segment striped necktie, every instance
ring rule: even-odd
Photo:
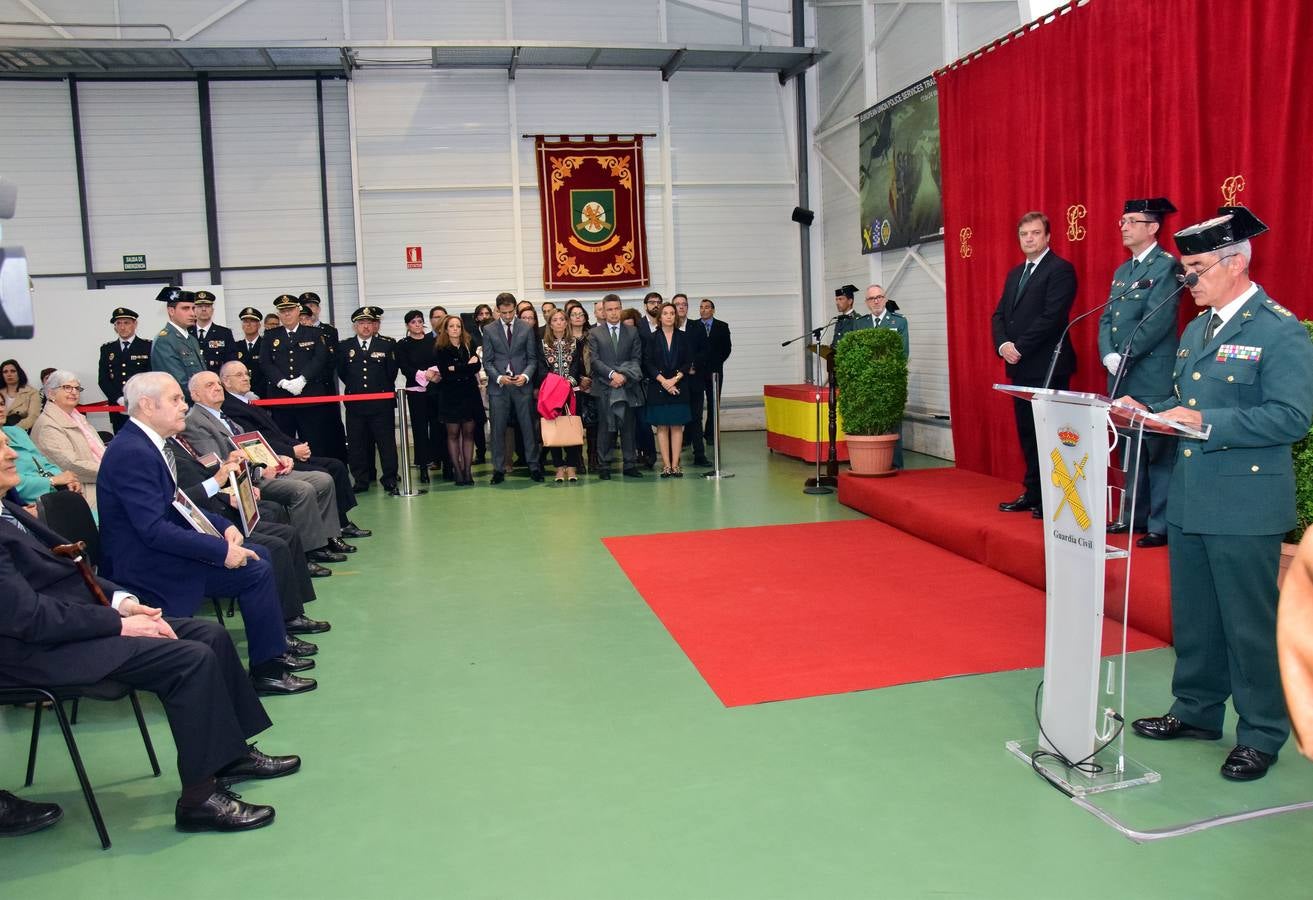
[[[2,519],[16,528],[21,532],[30,534],[29,530],[4,506],[0,504],[0,519]]]

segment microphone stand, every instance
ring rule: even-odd
[[[1148,320],[1185,289],[1198,283],[1198,274],[1193,273],[1182,277],[1180,286],[1160,302],[1146,315],[1137,323],[1125,345],[1127,352],[1122,354],[1109,393],[1109,397],[1114,400],[1117,396],[1116,392],[1122,381],[1128,369],[1131,357],[1129,352],[1135,337],[1139,330]]]
[[[806,480],[803,493],[810,495],[821,495],[833,493],[835,489],[826,485],[821,474],[821,444],[820,383],[818,368],[819,354],[813,354],[813,377],[816,388],[814,398],[815,414],[815,476]],[[812,331],[813,343],[818,343],[822,332],[827,325]]]
[[[830,488],[837,487],[838,466],[837,451],[837,419],[836,388],[833,377],[833,358],[825,358],[828,380],[828,437],[829,445],[826,466],[826,474],[821,475],[819,447],[816,456],[816,475],[806,480],[804,493],[830,493]],[[840,316],[836,315],[824,325],[806,334],[814,334],[814,342],[819,346],[821,336],[825,329],[836,322]],[[818,421],[817,434],[817,442],[820,442],[820,430]],[[795,338],[783,343],[786,345],[800,338]]]
[[[1048,389],[1050,385],[1067,336],[1074,325],[1088,316],[1105,309],[1113,303],[1129,294],[1133,290],[1150,288],[1154,284],[1153,279],[1133,281],[1125,291],[1082,313],[1069,321],[1054,348],[1048,368],[1042,385],[1042,389]]]

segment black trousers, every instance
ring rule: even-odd
[[[405,394],[407,403],[412,441],[414,449],[413,464],[421,469],[426,468],[434,459],[430,438],[430,403],[426,393],[407,391]]]
[[[700,374],[689,379],[691,383],[687,386],[687,392],[690,410],[690,417],[689,426],[685,428],[685,434],[689,440],[688,444],[692,450],[694,460],[702,460],[706,458],[706,447],[702,424],[706,397],[706,383]]]
[[[207,620],[171,617],[168,621],[179,639],[147,638],[125,638],[135,643],[133,656],[106,677],[158,695],[164,708],[178,753],[177,765],[181,783],[186,786],[197,784],[247,753],[247,740],[272,725],[254,691],[229,636],[223,626]]]
[[[321,403],[270,407],[270,411],[280,429],[310,444],[311,449],[314,454],[346,461],[346,443],[341,418],[340,402]],[[303,392],[302,397],[311,396]]]
[[[1031,401],[1014,398],[1014,414],[1020,447],[1025,461],[1025,474],[1023,478],[1024,495],[1030,502],[1041,503],[1039,460]],[[1057,390],[1067,390],[1071,375],[1055,376],[1050,383],[1050,387]]]
[[[284,620],[292,619],[304,613],[304,604],[315,599],[315,594],[307,568],[304,548],[295,529],[289,525],[264,520],[263,516],[254,531],[252,539],[269,548],[276,587]]]
[[[717,405],[717,397],[713,395],[713,389],[712,374],[717,377],[716,394],[723,393],[723,373],[716,373],[706,373],[703,389],[706,416],[704,434],[705,441],[715,441],[715,417]]]
[[[394,407],[391,401],[363,401],[346,404],[346,419],[348,450],[348,464],[355,484],[367,485],[375,479],[374,460],[377,453],[382,472],[381,483],[388,488],[395,487],[398,477],[397,451],[394,434]]]

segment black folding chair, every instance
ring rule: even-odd
[[[84,496],[67,490],[57,490],[40,496],[36,503],[38,518],[49,528],[68,540],[85,542],[87,562],[95,569],[101,560],[101,544],[97,524]]]

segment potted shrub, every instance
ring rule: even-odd
[[[1295,443],[1292,450],[1296,489],[1297,526],[1287,537],[1287,543],[1283,544],[1279,577],[1279,583],[1284,580],[1284,575],[1305,532],[1313,523],[1313,427],[1308,434]],[[1303,323],[1313,341],[1313,320],[1304,320]]]
[[[852,473],[858,475],[893,475],[892,460],[907,399],[907,364],[900,335],[891,328],[854,330],[843,337],[836,350],[835,376],[838,389],[837,403],[847,441]]]

